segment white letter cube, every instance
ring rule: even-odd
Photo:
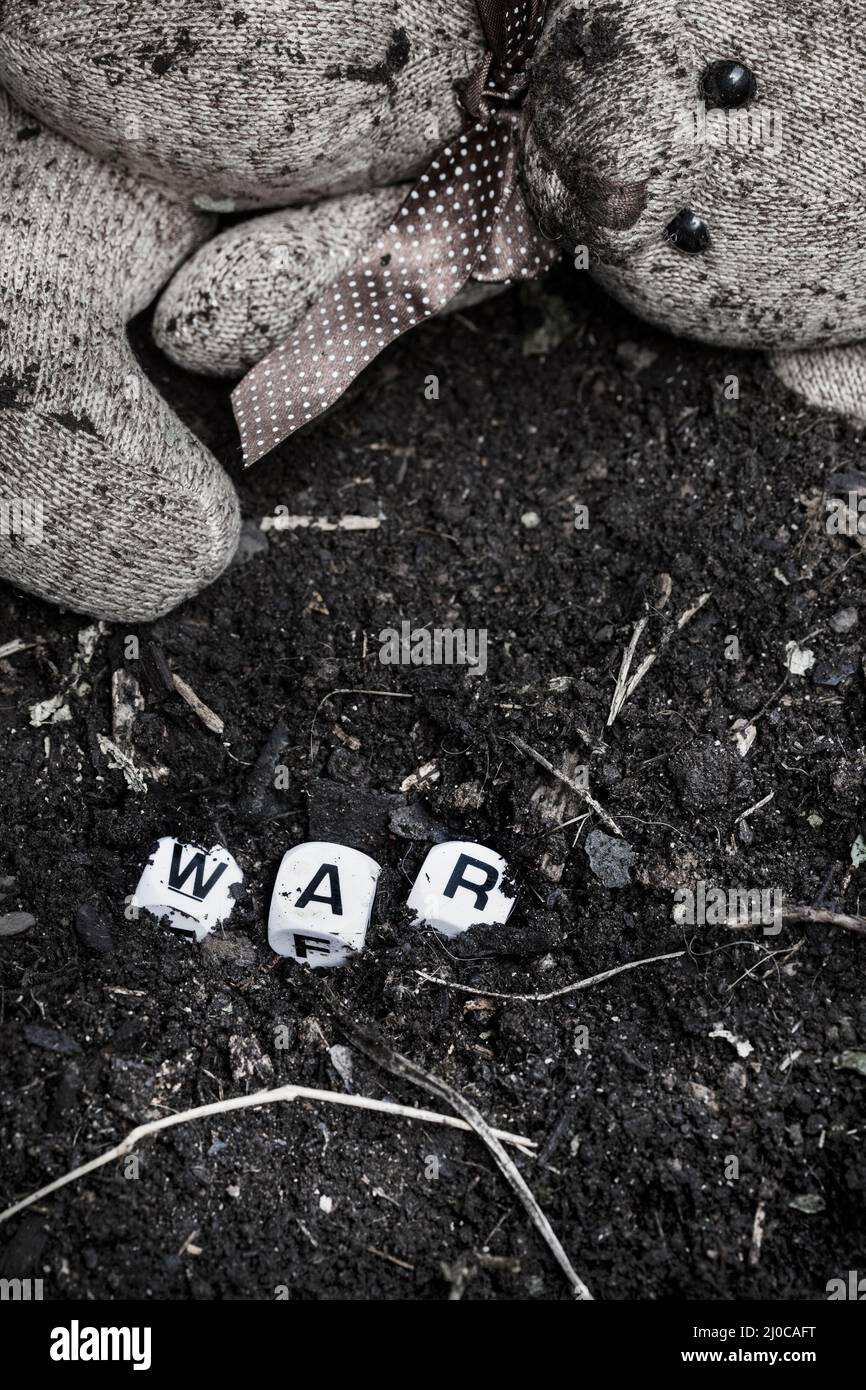
[[[243,874],[232,855],[221,845],[215,845],[208,851],[170,837],[162,837],[144,868],[130,905],[147,910],[157,917],[169,917],[172,931],[200,941],[217,925],[227,920],[234,906],[235,896],[231,890],[243,883]]]
[[[362,950],[370,921],[380,867],[371,857],[355,849],[329,842],[309,842],[287,850],[280,865],[270,906],[268,929],[269,944],[276,952],[314,967],[331,967],[344,964],[353,954]]]
[[[506,895],[502,886],[508,871],[506,861],[495,851],[475,843],[454,841],[436,845],[428,852],[408,899],[408,906],[421,921],[432,926],[443,936],[452,939],[476,924],[501,925],[507,921],[515,901],[514,894]]]

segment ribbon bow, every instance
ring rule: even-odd
[[[246,464],[252,464],[332,405],[373,358],[406,331],[445,308],[471,279],[500,283],[540,276],[557,259],[558,249],[541,235],[525,203],[518,181],[518,109],[528,85],[526,67],[542,31],[546,0],[476,0],[488,47],[462,98],[469,122],[464,132],[440,151],[400,208],[393,222],[359,264],[332,282],[291,335],[246,375],[231,396]]]

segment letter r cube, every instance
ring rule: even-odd
[[[453,939],[475,924],[502,925],[507,921],[515,901],[513,890],[508,891],[508,867],[505,860],[493,850],[471,842],[447,842],[433,847],[427,855],[409,896],[408,905],[420,921],[432,926],[443,936]]]

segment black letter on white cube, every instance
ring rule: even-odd
[[[222,845],[215,845],[208,851],[197,846],[183,843],[171,837],[163,837],[157,843],[143,871],[130,905],[147,910],[157,917],[168,917],[172,931],[200,941],[217,925],[226,921],[231,913],[243,875],[232,855]]]
[[[493,850],[470,842],[448,842],[433,847],[429,852],[409,896],[408,905],[420,921],[432,926],[445,937],[453,938],[476,924],[501,925],[506,922],[514,904],[514,894],[507,895],[503,888],[509,870],[505,860]]]
[[[270,946],[277,952],[313,967],[341,965],[363,948],[371,916],[380,866],[370,857],[352,848],[325,842],[311,842],[288,849],[280,865],[269,912],[268,933]]]

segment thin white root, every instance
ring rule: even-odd
[[[501,993],[454,983],[421,971],[416,971],[417,975],[424,980],[456,991],[512,1002],[527,1002],[542,1003],[599,984],[615,976],[653,963],[681,958],[687,954],[684,949],[677,952],[631,961],[550,992],[542,994],[521,994]]]
[[[315,517],[311,515],[289,515],[282,513],[278,515],[268,515],[260,519],[259,528],[265,532],[272,531],[277,532],[310,529],[325,531],[343,530],[348,531],[365,531],[379,529],[385,516],[378,516],[343,514],[335,522],[325,516]]]
[[[712,595],[709,591],[699,597],[697,601],[683,612],[676,621],[676,625],[661,640],[658,649],[651,651],[643,661],[633,676],[629,675],[638,642],[647,624],[647,617],[642,617],[636,624],[629,643],[624,652],[607,722],[607,727],[612,726],[625,704],[676,632],[681,631],[701,609]]]
[[[475,1131],[485,1144],[510,1187],[518,1199],[564,1275],[575,1299],[592,1302],[593,1296],[572,1265],[566,1252],[528,1185],[513,1161],[504,1149],[498,1136],[480,1112],[458,1091],[441,1078],[425,1071],[410,1059],[392,1050],[379,1040],[342,1018],[341,1023],[346,1036],[371,1059],[394,1075],[404,1079],[451,1105]]]
[[[555,767],[550,761],[520,738],[515,735],[508,738],[512,745],[581,798],[616,835],[622,836],[622,831],[613,819],[588,791]]]
[[[431,1111],[371,1098],[292,1085],[287,1085],[279,1088],[226,1099],[179,1112],[139,1126],[130,1132],[123,1141],[110,1150],[67,1173],[24,1198],[0,1213],[0,1224],[61,1188],[98,1169],[126,1155],[141,1139],[180,1124],[237,1110],[299,1099],[325,1102],[392,1115],[413,1120],[433,1123],[469,1132],[475,1127],[461,1119]],[[531,1158],[536,1144],[527,1138],[502,1131],[494,1131],[498,1140],[515,1147]]]
[[[322,698],[317,707],[310,728],[310,752],[312,757],[313,750],[314,732],[319,714],[326,703],[333,698],[340,695],[356,694],[382,698],[405,699],[411,700],[415,698],[413,693],[357,688],[340,688],[331,691]]]

